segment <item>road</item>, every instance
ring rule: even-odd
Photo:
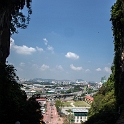
[[[62,118],[59,116],[57,111],[55,105],[50,105],[51,102],[47,102],[47,110],[45,114],[43,114],[44,118],[45,119],[43,119],[46,124],[63,124],[63,118]]]

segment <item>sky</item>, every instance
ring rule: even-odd
[[[19,78],[26,79],[40,78],[49,79],[64,80],[66,79],[71,80],[82,79],[88,81],[92,81],[99,82],[103,76],[109,77],[111,73],[111,66],[113,61],[114,53],[113,39],[111,27],[112,27],[110,20],[111,12],[110,14],[111,7],[115,2],[115,0],[35,0],[31,3],[33,14],[32,12],[30,23],[26,29],[18,29],[18,34],[11,35],[10,42],[11,40],[10,49],[10,55],[7,59],[8,63],[13,65],[17,69],[16,73]],[[23,10],[23,12],[27,15],[26,9]]]

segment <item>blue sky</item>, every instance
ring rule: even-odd
[[[112,26],[110,20],[109,22],[111,6],[114,4],[115,0],[55,0],[37,0],[32,2],[32,8],[33,12],[31,16],[31,21],[27,28],[23,30],[19,29],[19,33],[12,35],[11,40],[11,44],[10,55],[7,59],[9,63],[13,64],[17,70],[17,74],[20,78],[31,79],[38,77],[39,78],[65,79],[75,80],[76,79],[83,79],[87,81],[95,81],[99,82],[102,76],[106,76],[108,78],[111,73],[110,69],[113,61],[114,52],[113,43],[112,32],[111,28]],[[25,14],[27,10],[23,10]]]

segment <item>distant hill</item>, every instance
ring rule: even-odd
[[[31,79],[28,81],[39,82],[51,82],[56,80],[54,79],[49,79],[37,78],[33,78],[35,79]]]
[[[75,80],[79,82],[84,81],[83,79],[77,79]]]

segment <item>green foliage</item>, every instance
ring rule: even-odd
[[[3,73],[0,76],[0,123],[4,124],[13,123],[19,119],[21,115],[21,112],[24,110],[22,109],[25,104],[26,99],[27,97],[24,91],[20,90],[21,85],[17,83],[17,79],[18,79],[14,71],[15,71],[13,66],[9,65],[0,65],[0,69]]]
[[[75,107],[90,107],[90,105],[83,101],[75,101],[74,104]]]
[[[55,105],[57,107],[63,107],[64,105],[64,103],[62,101],[58,100],[56,100]]]
[[[61,110],[64,105],[64,103],[62,101],[58,100],[56,100],[55,103],[56,109],[57,107],[57,111],[60,115],[61,114]]]
[[[27,26],[30,20],[30,16],[32,12],[31,7],[31,1],[33,0],[1,0],[0,3],[0,63],[1,63],[5,64],[6,62],[6,58],[9,56],[10,52],[10,36],[13,34],[18,32],[17,29],[18,28],[20,28],[25,29]],[[27,8],[28,12],[27,16],[24,15],[22,11],[25,7]]]
[[[2,30],[2,28],[9,27],[10,29],[11,34],[16,33],[17,33],[17,28],[26,28],[28,23],[29,23],[30,19],[30,15],[32,14],[31,5],[32,0],[3,0],[5,1],[1,1],[0,4],[0,18],[1,16],[0,21],[0,30]],[[27,17],[23,14],[21,10],[24,9],[25,5],[27,7],[28,11],[28,15]]]
[[[116,101],[114,93],[114,81],[113,74],[111,74],[107,82],[103,84],[103,85],[99,90],[93,97],[94,97],[94,102],[92,104],[88,114],[89,115],[88,120],[85,124],[108,124],[112,123],[114,124],[115,121],[118,117],[118,115],[116,111]]]
[[[93,89],[89,88],[87,88],[87,93],[90,94],[94,92]]]
[[[64,102],[63,105],[65,107],[71,107],[70,103],[72,102]]]
[[[76,85],[78,86],[74,86],[73,92],[77,92],[83,90],[79,87],[81,86]]]
[[[83,90],[79,87],[81,86],[74,86],[74,88],[71,88],[65,92],[69,93],[76,92]]]
[[[23,124],[38,124],[41,117],[40,108],[39,104],[38,103],[35,99],[29,99],[27,102],[27,97],[24,91],[21,90],[21,85],[17,83],[18,79],[18,77],[16,75],[14,67],[11,65],[0,65],[0,71],[2,71],[1,75],[0,76],[0,124],[13,124],[17,121],[19,121]]]
[[[35,98],[31,97],[27,102],[26,100],[25,109],[25,110],[22,117],[24,118],[21,119],[21,123],[28,124],[39,124],[40,122],[41,116],[42,118],[41,113],[40,106],[38,102],[37,102]]]
[[[124,90],[124,82],[123,84],[124,76],[124,70],[123,72],[124,64],[124,60],[122,58],[122,54],[124,51],[124,1],[122,0],[117,0],[115,4],[112,6],[111,13],[111,19],[110,19],[112,23],[112,27],[114,39],[114,49],[115,53],[114,60],[114,68],[115,66],[114,70],[115,70],[114,74],[114,78],[115,84],[114,83],[115,90],[115,94],[118,106],[121,106],[119,105],[124,104],[124,96],[123,98]]]

